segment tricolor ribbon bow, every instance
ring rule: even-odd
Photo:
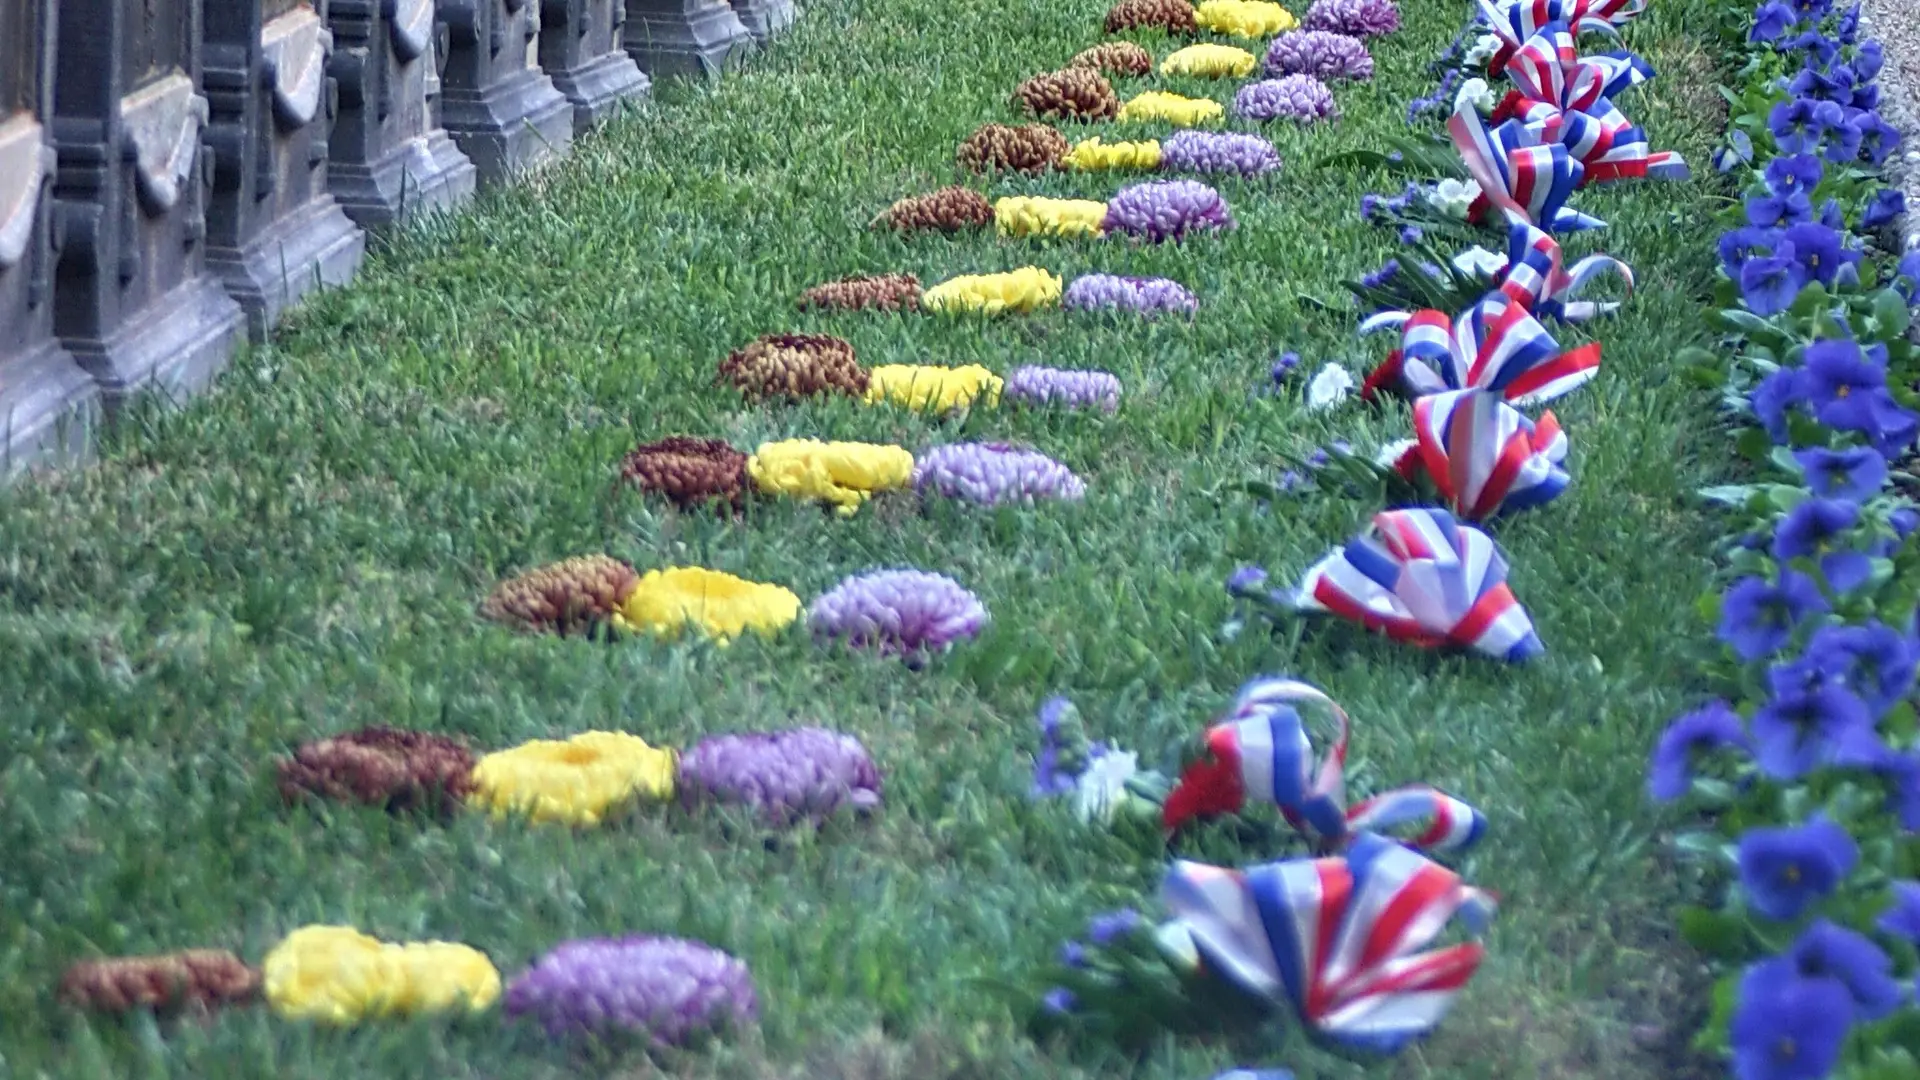
[[[1604,227],[1606,222],[1565,206],[1566,201],[1584,181],[1585,167],[1568,146],[1560,142],[1544,142],[1517,121],[1509,121],[1491,130],[1471,102],[1462,102],[1447,123],[1450,138],[1481,193],[1469,205],[1468,220],[1484,224],[1495,211],[1518,215],[1548,231],[1576,231]]]
[[[1497,392],[1510,403],[1520,405],[1553,399],[1573,390],[1597,375],[1601,354],[1599,343],[1590,343],[1565,352],[1524,305],[1495,290],[1453,319],[1439,310],[1379,313],[1360,323],[1361,335],[1395,327],[1400,331],[1400,345],[1363,381],[1362,400],[1371,400],[1384,390],[1414,398],[1450,390],[1481,389]]]
[[[1319,689],[1297,680],[1271,677],[1253,680],[1243,687],[1227,717],[1205,733],[1206,755],[1188,766],[1164,803],[1163,820],[1169,832],[1195,818],[1241,812],[1250,801],[1276,805],[1287,821],[1323,851],[1345,847],[1363,833],[1389,833],[1409,847],[1428,852],[1459,851],[1471,846],[1485,833],[1485,817],[1466,803],[1429,786],[1408,786],[1369,798],[1350,808],[1345,805],[1344,771],[1350,724],[1343,709]],[[1333,738],[1324,758],[1318,759],[1299,706],[1320,705],[1333,719]]]
[[[1572,298],[1588,283],[1606,272],[1616,273],[1625,283],[1626,295],[1630,297],[1635,283],[1630,267],[1617,259],[1603,254],[1590,255],[1566,269],[1562,249],[1555,239],[1518,214],[1509,214],[1508,258],[1499,280],[1498,291],[1538,318],[1553,318],[1573,324],[1618,310],[1621,301],[1579,301]]]
[[[1584,168],[1581,185],[1637,177],[1684,179],[1690,174],[1685,162],[1676,152],[1650,152],[1645,134],[1612,102],[1613,95],[1652,76],[1651,68],[1628,52],[1579,58],[1573,46],[1573,35],[1564,24],[1555,24],[1534,35],[1506,64],[1515,86],[1495,111],[1494,121],[1503,133],[1507,122],[1517,123],[1533,143],[1565,145]]]
[[[1459,524],[1445,509],[1421,508],[1388,511],[1375,515],[1371,529],[1309,569],[1290,602],[1301,611],[1328,611],[1400,640],[1427,647],[1449,646],[1470,649],[1511,662],[1522,662],[1544,652],[1544,646],[1506,582],[1508,566],[1491,538],[1475,527]]]
[[[1618,28],[1645,10],[1648,0],[1504,0],[1480,0],[1480,7],[1490,31],[1502,41],[1500,47],[1490,59],[1487,73],[1497,77],[1505,68],[1508,60],[1540,29],[1556,23],[1565,24],[1575,35],[1593,31],[1618,39]]]
[[[1434,1030],[1479,966],[1485,951],[1476,941],[1429,948],[1456,917],[1473,936],[1483,932],[1498,908],[1493,896],[1464,884],[1456,874],[1385,838],[1363,834],[1342,856],[1261,864],[1241,871],[1184,861],[1171,864],[1160,895],[1209,967],[1250,995],[1288,1002],[1315,1038],[1344,1049],[1381,1054],[1395,1053]]]
[[[1564,465],[1569,443],[1552,412],[1543,413],[1537,424],[1486,390],[1470,389],[1420,397],[1413,405],[1417,442],[1393,466],[1408,481],[1426,475],[1455,514],[1468,521],[1481,521],[1503,512],[1542,505],[1558,496],[1571,482]]]

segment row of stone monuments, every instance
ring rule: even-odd
[[[572,138],[650,86],[649,74],[716,73],[755,39],[775,34],[793,19],[789,0],[302,0],[0,0],[0,453],[0,476],[38,460],[84,455],[97,420],[149,388],[176,399],[199,390],[224,368],[243,332],[259,339],[303,294],[349,280],[363,259],[367,230],[464,202],[479,183],[505,180],[567,152]]]

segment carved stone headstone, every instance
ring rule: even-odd
[[[622,47],[622,33],[626,19],[625,0],[540,0],[539,63],[574,108],[574,132],[581,135],[615,110],[621,101],[646,95],[651,82]]]
[[[0,0],[0,476],[47,457],[76,457],[87,452],[97,386],[54,337],[52,299],[56,251],[52,190],[55,174],[55,157],[44,120],[50,110],[55,31],[51,0]]]
[[[326,188],[328,137],[338,103],[326,67],[334,42],[320,11],[304,0],[206,0],[203,84],[212,116],[206,141],[214,161],[214,193],[210,213],[209,263],[247,313],[249,331],[258,339],[277,321],[282,310],[315,288],[345,284],[357,270],[365,250],[365,234],[347,218]]]
[[[442,77],[442,123],[488,182],[499,181],[534,168],[569,151],[573,129],[573,108],[538,65],[538,43],[540,28],[539,0],[439,0],[439,11],[449,30],[449,55]]]
[[[757,42],[763,43],[790,27],[796,19],[796,11],[793,0],[731,0],[731,5],[739,18]]]
[[[473,165],[442,129],[438,113],[439,66],[446,58],[445,26],[435,22],[433,0],[328,0],[327,23],[334,36],[334,50],[327,69],[337,85],[338,111],[329,140],[329,188],[347,215],[364,228],[375,228],[417,212],[452,209],[472,197],[478,177]]]
[[[627,23],[624,29],[624,45],[642,69],[655,79],[666,75],[683,74],[719,75],[732,58],[751,48],[753,37],[727,0],[626,0]]]
[[[150,386],[174,400],[205,386],[227,363],[242,325],[242,312],[205,268],[210,161],[201,149],[208,104],[198,91],[200,0],[58,0],[52,129],[57,161],[55,209],[62,242],[54,289],[54,330],[79,363],[95,378],[109,407]]]

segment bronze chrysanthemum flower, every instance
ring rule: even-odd
[[[868,372],[859,365],[851,344],[839,338],[820,334],[780,334],[764,336],[730,354],[719,364],[718,380],[733,386],[750,398],[782,397],[796,399],[835,393],[862,396],[868,387]]]
[[[376,726],[343,735],[305,742],[290,757],[278,761],[278,781],[283,797],[291,802],[309,796],[382,806],[391,810],[421,809],[441,812],[455,807],[472,790],[475,755],[460,741],[441,735]]]
[[[1101,43],[1080,52],[1072,60],[1069,66],[1089,68],[1122,77],[1136,77],[1151,74],[1154,62],[1152,56],[1141,46],[1131,42],[1118,41]]]
[[[483,603],[480,611],[485,618],[528,631],[557,633],[563,636],[576,633],[590,634],[607,622],[638,581],[638,574],[629,565],[603,554],[572,558],[519,575],[501,583]]]
[[[899,199],[870,224],[903,232],[934,231],[953,233],[992,225],[994,218],[991,204],[980,192],[957,184],[927,194]]]
[[[70,967],[60,982],[59,998],[71,1006],[102,1011],[119,1012],[142,1008],[160,1011],[187,1009],[205,1011],[217,1006],[247,1001],[259,993],[261,975],[230,951],[199,949],[157,955],[80,961]]]
[[[1156,29],[1176,36],[1197,33],[1197,20],[1195,8],[1186,0],[1119,0],[1107,12],[1104,22],[1104,31],[1111,34],[1129,30]]]
[[[801,310],[814,309],[849,311],[872,310],[894,311],[917,310],[922,289],[917,276],[906,273],[890,273],[880,275],[848,277],[810,287],[801,294],[798,305]]]
[[[1092,67],[1071,66],[1062,70],[1033,76],[1018,85],[1014,99],[1031,115],[1042,118],[1082,122],[1110,119],[1118,115],[1120,107],[1119,98],[1106,78]]]
[[[621,476],[645,492],[661,494],[683,509],[722,501],[737,508],[745,500],[747,455],[722,440],[677,435],[635,448],[622,459]]]
[[[1010,125],[989,123],[976,130],[959,148],[956,156],[959,163],[970,170],[983,173],[998,171],[1036,173],[1056,168],[1071,148],[1064,135],[1045,124]]]

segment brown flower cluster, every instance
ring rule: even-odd
[[[1153,68],[1153,57],[1144,48],[1131,42],[1118,41],[1098,44],[1077,54],[1070,63],[1069,67],[1084,67],[1123,77],[1136,77],[1150,74]]]
[[[725,502],[737,508],[744,500],[748,456],[722,440],[678,435],[634,448],[622,461],[621,476],[643,491],[662,494],[683,510],[711,502]]]
[[[1112,86],[1100,72],[1092,68],[1070,66],[1062,70],[1033,76],[1020,83],[1015,92],[1015,100],[1030,114],[1041,118],[1088,122],[1116,117],[1120,108],[1120,101]]]
[[[896,202],[874,220],[873,224],[904,232],[925,231],[957,232],[992,225],[994,218],[992,206],[985,196],[970,188],[955,185],[928,194],[904,198]]]
[[[956,156],[959,163],[970,170],[983,173],[997,171],[1036,173],[1054,169],[1071,148],[1064,135],[1045,124],[1007,125],[990,122],[978,129],[961,144]]]
[[[280,793],[290,802],[309,795],[381,806],[393,810],[420,809],[440,812],[454,808],[471,790],[475,755],[462,743],[446,736],[375,726],[344,735],[307,742],[298,747],[293,756],[277,762]]]
[[[881,275],[849,277],[807,288],[801,295],[798,305],[802,311],[811,308],[848,311],[873,310],[894,311],[917,310],[922,289],[917,276],[906,273],[890,273]]]
[[[64,1002],[79,1008],[118,1012],[139,1008],[166,1010],[185,1008],[205,1011],[215,1006],[247,1001],[259,991],[261,976],[233,953],[223,950],[188,950],[168,954],[83,961],[70,966],[61,981],[58,994]]]
[[[865,395],[870,375],[858,362],[851,344],[839,338],[818,334],[778,334],[764,336],[728,355],[719,366],[718,378],[753,398],[781,397],[795,399],[837,393],[858,397]]]
[[[625,563],[601,554],[568,559],[521,575],[501,583],[483,603],[480,611],[485,618],[530,631],[549,631],[565,636],[571,633],[592,633],[609,618],[638,582],[638,574]]]
[[[1157,29],[1176,36],[1197,33],[1196,11],[1188,0],[1118,0],[1105,15],[1104,28],[1108,34],[1141,29]]]

